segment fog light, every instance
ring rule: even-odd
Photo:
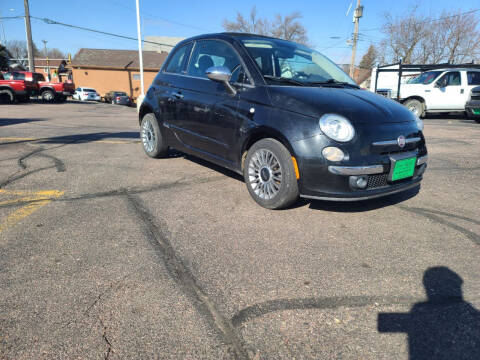
[[[332,161],[339,161],[343,160],[345,156],[342,150],[336,147],[327,147],[322,150],[322,154],[327,160]]]
[[[417,172],[417,176],[421,176],[423,175],[425,171],[427,166],[426,164],[423,164],[418,168]]]
[[[368,183],[368,177],[366,176],[350,176],[349,181],[351,187],[355,189],[364,189],[367,187]]]

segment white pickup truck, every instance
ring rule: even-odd
[[[418,116],[421,117],[430,112],[450,112],[465,111],[465,106],[470,97],[471,89],[480,85],[480,69],[449,68],[447,69],[438,69],[425,72],[410,80],[407,83],[401,84],[399,100],[409,109]]]

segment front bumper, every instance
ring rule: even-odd
[[[356,148],[348,145],[338,146],[350,154],[348,159],[339,163],[330,162],[322,157],[321,150],[326,146],[337,146],[324,136],[319,136],[292,143],[300,172],[299,187],[301,197],[313,199],[340,201],[353,201],[364,200],[384,196],[403,191],[419,186],[427,166],[427,152],[423,137],[414,143],[407,144],[404,149],[395,149],[393,145],[386,143],[379,146],[375,143],[368,147]],[[398,157],[417,157],[413,176],[402,180],[391,181],[390,172],[392,159]],[[365,188],[359,188],[352,185],[352,179],[356,176],[362,176],[368,181]]]
[[[480,116],[480,100],[472,100],[468,102],[467,101],[465,108],[465,109],[469,115],[474,116]]]

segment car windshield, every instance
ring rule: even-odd
[[[275,83],[285,80],[285,84],[292,85],[346,85],[357,86],[355,82],[343,71],[339,67],[326,57],[318,52],[303,45],[283,40],[266,38],[242,37],[241,40],[250,55],[255,61],[262,74],[269,82],[277,80]]]
[[[87,88],[83,88],[83,91],[86,92],[97,92],[93,89]]]
[[[407,83],[411,84],[424,84],[426,85],[431,83],[443,72],[441,71],[428,71],[430,72],[425,72],[414,78]]]

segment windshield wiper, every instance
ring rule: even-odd
[[[343,82],[336,80],[332,78],[333,79],[325,80],[327,81],[311,82],[307,82],[306,85],[311,85],[330,86],[346,86],[358,89],[361,88],[357,85],[346,82]]]
[[[263,77],[269,80],[274,80],[274,81],[287,83],[299,86],[305,86],[305,83],[295,80],[291,78],[281,77],[277,77],[269,75],[263,75]]]

